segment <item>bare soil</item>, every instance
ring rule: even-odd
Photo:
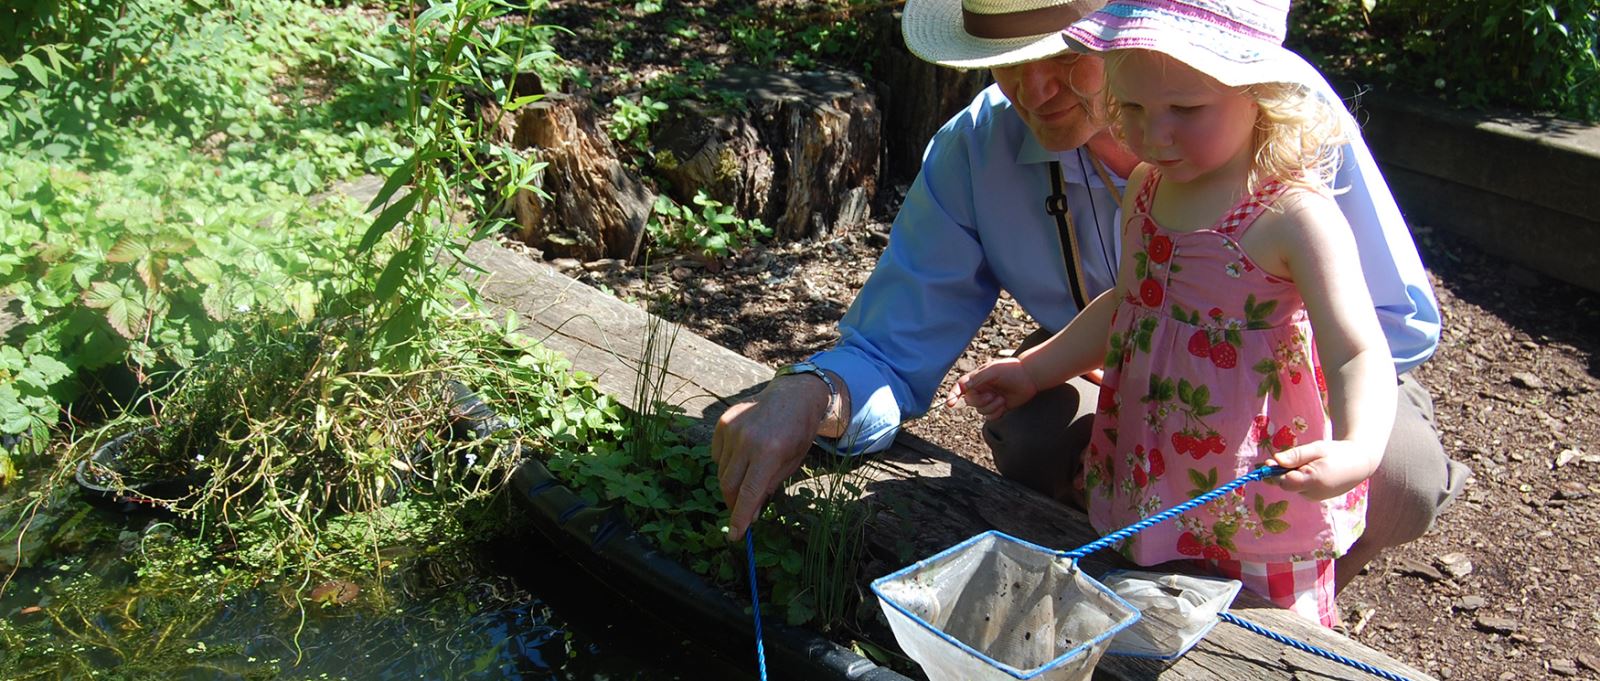
[[[1600,678],[1600,372],[1600,296],[1507,263],[1442,230],[1412,225],[1443,311],[1444,329],[1438,353],[1414,373],[1434,395],[1440,436],[1451,456],[1470,465],[1477,474],[1462,496],[1426,536],[1379,558],[1340,598],[1347,634],[1444,679]],[[887,240],[888,224],[879,223],[823,242],[756,246],[718,264],[683,258],[646,270],[610,261],[556,263],[575,276],[630,300],[667,292],[676,303],[665,314],[690,330],[773,367],[803,358],[835,342],[835,324],[864,282]],[[721,65],[736,57],[724,28],[736,5],[771,5],[804,16],[804,2],[708,3],[698,16],[685,16],[679,6],[644,16],[634,6],[586,0],[555,0],[551,21],[578,29],[557,46],[561,54],[593,75],[589,94],[602,104],[657,74],[676,72],[690,59]],[[973,411],[962,408],[940,410],[907,425],[907,430],[993,469]],[[1036,327],[1012,300],[1003,298],[954,370],[957,374],[1017,344]],[[875,208],[879,220],[893,216],[892,199]]]

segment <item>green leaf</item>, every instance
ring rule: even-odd
[[[1280,518],[1288,509],[1289,504],[1288,500],[1281,500],[1272,504],[1268,505],[1259,513],[1265,518]]]
[[[544,98],[544,94],[537,94],[533,95],[528,95],[517,98],[509,102],[506,108],[509,111],[514,111],[529,104]]]
[[[286,292],[285,301],[288,307],[302,323],[310,323],[314,318],[317,304],[320,297],[314,284],[307,282],[299,282]]]
[[[428,25],[439,20],[455,10],[456,3],[444,3],[431,7],[418,16],[413,23],[413,30],[420,34],[422,29]]]
[[[197,257],[185,259],[181,264],[197,282],[206,285],[216,285],[221,283],[223,276],[221,265],[211,258]]]
[[[16,63],[28,71],[39,84],[42,87],[48,87],[48,78],[50,70],[41,63],[32,53],[22,55]]]
[[[385,183],[366,208],[364,212],[371,212],[388,202],[389,198],[402,186],[410,182],[419,161],[420,154],[414,154],[389,174]]]
[[[413,254],[409,249],[395,254],[386,265],[377,282],[374,293],[375,298],[380,301],[387,301],[402,282],[407,271]]]
[[[357,249],[357,253],[364,253],[370,250],[378,241],[382,237],[404,218],[409,214],[419,197],[418,192],[411,192],[392,204],[379,215],[364,235]]]
[[[55,358],[48,355],[33,355],[30,361],[29,367],[17,376],[20,380],[41,388],[46,388],[71,375],[71,369],[65,364]]]
[[[1290,524],[1278,518],[1268,518],[1263,521],[1263,527],[1270,533],[1276,534],[1285,532],[1290,529]]]
[[[352,53],[359,58],[380,70],[394,70],[396,67],[380,58],[355,49],[351,49]]]
[[[96,282],[92,288],[84,294],[84,304],[92,308],[105,310],[107,320],[114,329],[125,338],[132,339],[140,337],[144,330],[146,311],[142,298],[133,290],[131,282],[126,282],[120,287],[108,282]]]

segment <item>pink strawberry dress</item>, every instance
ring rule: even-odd
[[[1324,383],[1307,315],[1294,283],[1261,270],[1244,254],[1237,241],[1285,189],[1274,181],[1237,205],[1211,229],[1175,233],[1157,224],[1148,212],[1161,176],[1152,168],[1124,228],[1136,231],[1135,275],[1113,321],[1098,412],[1086,457],[1083,482],[1092,523],[1102,533],[1113,531],[1199,495],[1256,468],[1277,451],[1331,436]],[[1135,535],[1120,546],[1123,555],[1141,565],[1195,558],[1274,601],[1330,626],[1337,622],[1331,561],[1344,553],[1364,529],[1367,483],[1363,483],[1347,495],[1318,503],[1268,484],[1251,483],[1216,501]]]

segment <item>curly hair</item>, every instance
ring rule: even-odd
[[[1353,121],[1340,104],[1331,102],[1308,86],[1296,83],[1274,82],[1247,86],[1241,89],[1242,94],[1257,103],[1257,115],[1252,142],[1253,160],[1247,180],[1247,191],[1253,192],[1271,180],[1276,179],[1290,186],[1325,192],[1333,191],[1332,182],[1342,159],[1342,148],[1351,138]],[[1107,86],[1103,91],[1106,115],[1118,140],[1127,141],[1122,124],[1122,108]],[[1105,54],[1106,68],[1110,71],[1135,50],[1116,50]]]
[[[1341,160],[1341,149],[1350,140],[1352,120],[1343,109],[1303,84],[1279,82],[1247,86],[1243,93],[1259,105],[1252,142],[1254,157],[1247,187],[1252,192],[1271,179],[1277,179],[1291,186],[1326,192],[1330,190]]]

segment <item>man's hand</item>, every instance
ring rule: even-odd
[[[731,406],[719,419],[714,431],[711,452],[718,469],[720,488],[730,512],[728,541],[738,541],[757,517],[768,499],[786,479],[799,469],[828,407],[830,397],[824,384],[814,376],[792,375],[773,379],[753,401]]]
[[[1292,470],[1271,481],[1287,491],[1296,492],[1312,500],[1325,500],[1345,494],[1375,472],[1382,457],[1381,449],[1376,451],[1353,442],[1341,440],[1319,440],[1278,453],[1269,462]]]

